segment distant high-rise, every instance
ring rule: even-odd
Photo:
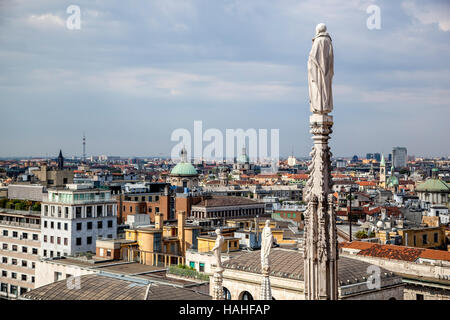
[[[392,162],[392,166],[395,168],[403,168],[407,166],[407,149],[404,147],[394,147],[392,153],[392,158],[393,158]]]
[[[374,159],[374,154],[370,153],[367,153],[366,155],[366,159],[371,160],[369,159]]]
[[[388,161],[391,162],[392,162],[392,154],[389,154],[388,157]]]
[[[380,153],[375,153],[374,155],[374,159],[378,162],[382,161],[381,160],[381,156]]]

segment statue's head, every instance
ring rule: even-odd
[[[270,220],[266,220],[265,225],[266,227],[270,227]]]
[[[325,24],[323,23],[319,23],[316,27],[316,35],[320,34],[318,33],[326,32],[327,30],[327,28]]]
[[[221,235],[222,234],[221,229],[220,230],[219,228],[215,230],[215,232],[217,235]]]

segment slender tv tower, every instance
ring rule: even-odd
[[[83,163],[86,162],[86,139],[84,131],[83,133],[83,140],[82,138],[83,143],[82,141],[83,147],[83,152],[82,161]]]

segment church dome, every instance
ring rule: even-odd
[[[397,177],[394,175],[392,176],[391,176],[387,179],[387,183],[386,181],[388,187],[392,187],[397,186],[399,185],[399,181]]]
[[[238,163],[249,163],[249,158],[247,154],[246,153],[246,148],[244,148],[246,147],[242,148],[242,152],[238,158],[238,160],[237,158]]]
[[[194,166],[190,163],[184,162],[179,162],[171,171],[171,175],[184,176],[191,176],[199,174],[197,172],[197,171]]]

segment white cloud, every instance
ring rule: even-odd
[[[63,19],[56,15],[54,15],[50,13],[45,13],[47,14],[37,15],[30,15],[27,20],[29,24],[40,27],[45,26],[43,27],[52,26],[56,26],[60,27],[65,25],[65,23]]]
[[[402,6],[406,13],[414,17],[419,20],[423,24],[431,24],[435,23],[438,24],[439,29],[445,32],[450,30],[450,4],[447,2],[438,3],[432,2],[428,2],[417,5],[415,2],[409,1],[402,2]]]

